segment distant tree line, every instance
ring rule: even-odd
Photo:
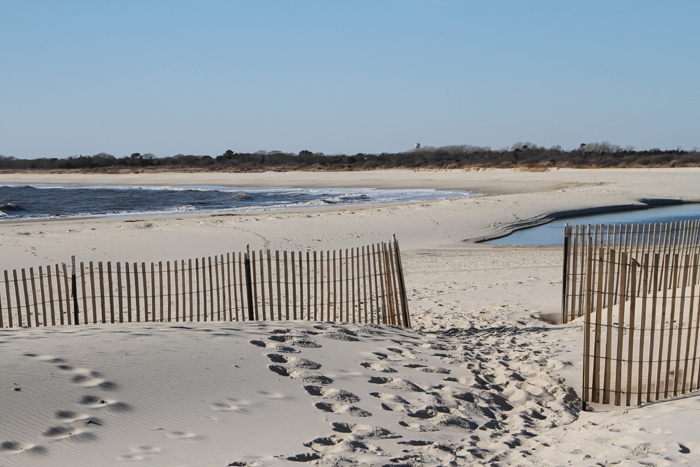
[[[120,158],[104,152],[90,156],[73,156],[61,159],[56,158],[19,159],[11,157],[0,156],[0,171],[40,170],[45,171],[63,170],[103,172],[153,170],[186,171],[222,171],[243,172],[309,170],[330,171],[388,169],[393,168],[416,169],[453,169],[508,168],[537,171],[553,168],[695,167],[700,165],[700,151],[668,150],[654,149],[637,151],[632,147],[623,148],[606,142],[583,144],[575,150],[564,150],[559,146],[547,148],[531,143],[517,143],[509,148],[496,149],[466,145],[427,147],[397,153],[363,154],[347,155],[343,154],[329,155],[304,150],[296,154],[277,151],[260,151],[253,153],[239,153],[229,150],[218,156],[181,154],[165,157],[157,157],[149,153],[135,153]]]

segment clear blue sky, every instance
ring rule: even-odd
[[[582,143],[604,141],[640,149],[700,146],[700,1],[378,1],[144,1],[0,0],[0,154],[19,158],[58,157],[105,152],[120,156],[138,152],[166,156],[179,153],[219,155],[227,149],[238,151],[277,150],[295,152],[305,149],[323,153],[390,152],[409,150],[415,142],[434,146],[467,144],[500,148],[521,141],[572,148]]]

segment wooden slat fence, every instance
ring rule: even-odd
[[[136,322],[175,322],[303,320],[387,324],[411,327],[399,247],[395,236],[391,242],[331,251],[279,251],[263,250],[228,253],[216,256],[153,263],[89,262],[70,265],[56,264],[37,268],[5,270],[0,280],[0,328],[51,326],[58,325]]]
[[[640,263],[645,255],[652,257],[658,253],[663,258],[665,254],[679,254],[681,258],[686,254],[700,253],[700,220],[694,220],[670,223],[598,225],[566,225],[564,231],[563,285],[561,313],[563,324],[582,316],[588,308],[586,288],[586,280],[588,269],[589,249],[597,255],[600,248],[613,249],[618,254],[627,253],[628,257]],[[619,268],[614,271],[603,270],[605,277],[611,272],[617,277],[620,273]],[[618,295],[614,294],[609,297],[616,301],[612,305],[617,304]],[[607,305],[608,295],[604,295],[603,306]],[[669,284],[668,287],[674,287],[678,284]]]
[[[685,243],[677,243],[675,250],[672,243],[664,244],[666,251],[649,249],[635,253],[610,247],[595,248],[590,244],[586,246],[584,285],[585,300],[584,337],[583,402],[623,405],[637,405],[687,393],[700,388],[700,293],[699,254],[695,248],[679,248]],[[668,228],[669,235],[693,232],[689,229],[679,231]]]

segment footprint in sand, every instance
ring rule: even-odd
[[[0,453],[13,454],[19,454],[24,453],[40,455],[46,454],[49,451],[43,446],[17,442],[15,441],[7,441],[0,443]]]
[[[87,424],[91,424],[99,426],[102,424],[101,420],[90,416],[85,414],[81,414],[68,410],[60,410],[55,413],[55,418],[62,420],[67,423],[79,422],[83,422]]]
[[[268,337],[268,339],[273,341],[290,345],[295,347],[310,348],[321,348],[321,345],[309,339],[303,337],[283,335],[273,335]]]
[[[408,380],[398,377],[371,377],[369,382],[373,384],[378,384],[390,389],[399,390],[407,392],[425,392],[422,388]]]
[[[421,419],[425,420],[434,418],[441,414],[450,414],[450,409],[446,407],[442,406],[434,406],[430,405],[423,408],[416,410],[408,410],[407,414],[409,417]]]
[[[287,353],[296,353],[300,352],[299,350],[289,346],[276,343],[267,343],[263,341],[259,340],[250,340],[249,342],[254,345],[260,347],[268,349],[276,352]]]
[[[186,440],[195,440],[202,439],[202,436],[190,432],[176,431],[166,433],[166,436],[173,439]]]
[[[381,408],[387,411],[404,410],[411,405],[408,401],[398,395],[387,393],[371,392],[370,395],[381,400]]]
[[[360,365],[365,368],[380,372],[387,373],[396,373],[397,371],[387,365],[377,363],[361,362]]]
[[[49,427],[42,435],[53,440],[59,440],[68,439],[79,442],[86,441],[92,441],[97,440],[97,436],[93,433],[89,431],[84,431],[77,427],[68,425],[61,425],[57,426]]]
[[[321,333],[320,336],[325,338],[330,339],[349,342],[355,342],[360,340],[355,332],[342,328],[337,328],[332,330]]]
[[[326,385],[333,383],[332,379],[323,375],[319,375],[303,371],[292,370],[280,365],[272,365],[272,364],[267,367],[275,373],[281,376],[290,377],[290,378],[299,380],[305,383],[320,384]]]
[[[364,410],[358,407],[339,403],[317,402],[315,405],[316,408],[325,412],[334,413],[342,415],[346,415],[354,417],[369,417],[373,415],[369,412]]]
[[[310,395],[317,397],[322,397],[336,402],[347,403],[356,403],[360,401],[360,398],[354,394],[345,390],[311,385],[302,386]]]
[[[304,447],[310,447],[316,450],[320,450],[328,447],[335,446],[343,442],[344,440],[333,435],[329,437],[323,437],[317,438],[309,442],[303,443]]]
[[[393,348],[388,348],[386,349],[390,351],[400,355],[405,358],[414,359],[418,359],[418,357],[413,353],[405,349]]]
[[[24,356],[25,356],[33,358],[50,363],[58,364],[66,362],[65,361],[65,360],[61,358],[50,355],[45,355],[29,353],[25,353]]]
[[[99,397],[91,395],[86,395],[81,397],[79,402],[80,404],[92,409],[105,408],[110,411],[119,413],[132,411],[132,409],[130,405],[124,402]]]
[[[386,456],[383,450],[379,447],[354,438],[346,439],[332,436],[324,438],[318,438],[304,444],[304,446],[311,448],[316,453],[321,455],[322,460],[318,464],[339,465],[345,465],[350,463],[339,453],[368,454],[372,454],[382,456]]]
[[[433,442],[435,441],[421,440],[409,440],[407,441],[398,441],[397,444],[400,445],[419,446],[417,447],[429,446],[435,443]]]
[[[248,407],[252,405],[249,401],[241,400],[233,398],[226,398],[226,402],[215,402],[211,404],[212,409],[219,411],[228,412],[246,412]]]
[[[272,362],[280,364],[285,364],[291,367],[312,370],[320,369],[322,365],[307,359],[296,357],[292,357],[272,353],[266,355]]]
[[[120,456],[116,459],[123,461],[129,461],[127,462],[145,460],[153,456],[161,453],[162,449],[158,447],[152,446],[139,446],[130,448],[131,453]]]
[[[117,388],[117,384],[111,381],[107,381],[102,378],[100,373],[96,371],[83,368],[71,369],[71,371],[74,375],[71,380],[73,383],[78,384],[84,387],[92,388],[93,387],[108,391],[112,391]]]
[[[23,355],[53,364],[57,364],[57,368],[62,371],[72,374],[71,382],[78,384],[84,387],[96,387],[100,389],[111,391],[117,389],[117,383],[105,380],[99,372],[85,368],[75,368],[67,363],[64,359],[49,355],[43,355],[28,353]]]
[[[444,374],[450,374],[451,370],[444,368],[434,366],[430,366],[417,364],[408,364],[403,366],[406,368],[413,369],[423,372],[427,373]]]
[[[380,427],[369,425],[352,424],[340,422],[332,422],[333,430],[340,433],[350,433],[362,438],[388,439],[401,438],[402,436]]]
[[[399,425],[410,431],[417,432],[432,432],[439,431],[439,428],[436,427],[415,422],[399,421]]]

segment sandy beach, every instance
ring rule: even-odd
[[[551,324],[541,318],[558,314],[561,300],[562,248],[483,245],[476,242],[573,213],[626,208],[669,201],[700,202],[699,169],[554,170],[547,172],[518,172],[505,170],[425,172],[404,171],[151,174],[0,174],[0,183],[26,183],[267,187],[425,188],[471,191],[480,196],[454,200],[355,207],[326,207],[225,214],[199,214],[0,223],[0,269],[19,269],[69,261],[72,254],[80,261],[164,261],[259,248],[304,251],[356,247],[390,239],[394,233],[400,241],[413,328],[290,322],[260,323],[147,323],[1,330],[0,340],[5,356],[0,364],[0,466],[110,466],[133,462],[152,466],[309,465],[631,465],[700,465],[700,405],[696,394],[635,408],[596,406],[582,413],[580,401],[582,336],[580,326]]]

